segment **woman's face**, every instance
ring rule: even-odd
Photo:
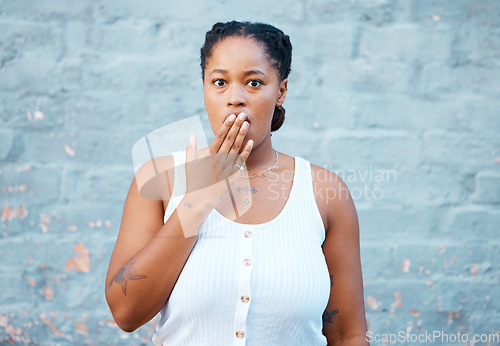
[[[217,133],[224,121],[230,114],[242,112],[246,114],[246,120],[250,123],[243,143],[243,147],[249,139],[253,139],[255,148],[270,133],[273,114],[275,107],[283,104],[286,92],[287,80],[285,79],[280,83],[277,69],[271,65],[261,46],[252,39],[237,37],[228,37],[216,45],[207,61],[203,83],[204,87],[204,100],[212,130]]]

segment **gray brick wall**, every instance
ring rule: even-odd
[[[113,322],[104,298],[104,281],[108,263],[120,223],[124,200],[133,175],[131,151],[133,143],[154,129],[195,114],[201,114],[207,135],[213,138],[203,105],[198,53],[205,33],[215,22],[235,19],[270,22],[291,36],[294,53],[286,103],[287,118],[282,128],[272,136],[275,147],[290,155],[301,156],[342,176],[351,190],[359,213],[366,308],[370,331],[379,334],[409,332],[414,334],[437,331],[474,334],[500,332],[500,243],[499,239],[500,213],[500,5],[499,1],[447,0],[377,0],[328,0],[229,2],[119,1],[5,0],[0,3],[0,205],[2,209],[0,236],[0,343],[71,344],[150,344],[154,321],[131,334],[123,333]]]

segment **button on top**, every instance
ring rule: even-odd
[[[243,259],[243,264],[246,266],[250,266],[251,264],[251,260],[249,259],[245,259],[244,261]]]
[[[241,296],[241,301],[245,303],[247,303],[249,301],[249,297],[248,295],[245,295]]]
[[[244,236],[247,238],[250,238],[252,236],[252,232],[247,230],[247,231],[244,232]]]
[[[240,330],[236,331],[236,336],[239,338],[243,338],[244,336],[244,332],[243,330]]]

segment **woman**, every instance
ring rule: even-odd
[[[201,50],[201,63],[205,106],[215,138],[209,147],[210,154],[237,154],[240,161],[236,166],[246,168],[248,175],[231,172],[230,179],[233,188],[249,184],[251,188],[227,190],[227,184],[216,184],[197,191],[188,188],[204,179],[201,171],[189,169],[191,163],[203,156],[192,139],[184,152],[178,152],[168,159],[179,175],[187,177],[185,183],[176,178],[168,188],[191,192],[163,202],[145,199],[140,195],[134,177],[125,203],[121,227],[110,262],[106,282],[106,297],[116,323],[130,333],[149,321],[160,311],[160,318],[153,340],[156,344],[181,345],[328,345],[339,344],[366,345],[366,326],[360,258],[358,219],[352,199],[344,182],[331,171],[312,164],[306,160],[274,151],[270,133],[279,129],[285,118],[284,103],[290,69],[292,48],[288,35],[268,24],[231,21],[227,23],[216,23],[206,35],[206,40]],[[235,215],[234,192],[247,196],[245,213]]]

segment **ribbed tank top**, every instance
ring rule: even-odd
[[[210,213],[167,302],[159,313],[160,317],[152,339],[154,343],[173,346],[206,345],[244,345],[251,346],[274,345],[327,345],[327,339],[322,333],[322,315],[326,308],[330,293],[330,280],[326,261],[321,247],[325,239],[324,225],[314,197],[310,163],[303,158],[295,157],[295,171],[288,200],[279,215],[268,222],[260,224],[241,224],[226,218],[215,209]],[[186,189],[184,164],[186,151],[173,153],[175,168],[174,193],[167,206],[164,222],[169,218],[184,196]]]

